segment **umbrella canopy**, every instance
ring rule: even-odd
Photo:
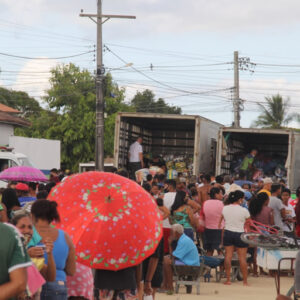
[[[26,166],[15,166],[17,167],[13,167],[6,169],[0,173],[0,180],[15,181],[38,182],[44,182],[48,181],[47,177],[38,169],[32,167]]]
[[[115,174],[92,171],[71,176],[54,188],[49,195],[49,199],[57,201],[61,220],[59,227],[69,233],[75,245],[78,262],[97,269],[118,270],[134,266],[140,263],[155,251],[162,236],[162,219],[158,208],[152,196],[141,187],[133,181]]]

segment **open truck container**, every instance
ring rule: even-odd
[[[285,163],[285,167],[287,171],[287,178],[288,186],[294,191],[300,184],[300,133],[292,130],[278,129],[279,130],[268,129],[238,128],[238,129],[222,127],[219,131],[217,151],[216,170],[216,174],[232,174],[231,164],[236,153],[240,152],[249,153],[253,149],[257,149],[259,153],[264,153],[272,157],[272,156],[281,157]]]
[[[216,149],[218,132],[221,125],[217,123],[199,116],[183,115],[177,115],[150,113],[119,113],[116,118],[114,152],[115,166],[119,168],[123,167],[127,168],[129,147],[140,135],[143,139],[143,149],[144,153],[150,153],[163,156],[168,155],[188,156],[192,158],[193,162],[193,174],[197,174],[200,172],[214,172],[215,168]]]

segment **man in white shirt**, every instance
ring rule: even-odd
[[[135,173],[136,171],[141,169],[144,168],[143,157],[143,149],[141,143],[142,145],[142,139],[141,137],[137,137],[139,138],[134,143],[130,145],[128,156],[129,160],[130,177],[135,180]]]
[[[279,184],[272,184],[271,189],[271,194],[270,201],[268,206],[272,208],[273,209],[274,217],[274,225],[279,227],[279,228],[283,230],[283,220],[285,217],[285,208],[281,200],[278,198],[281,194],[281,185]]]
[[[169,210],[171,210],[171,208],[175,200],[176,194],[176,181],[174,180],[167,180],[165,184],[165,187],[167,191],[164,196],[163,201],[164,206]],[[168,218],[166,218],[163,222],[164,245],[164,248],[165,254],[169,253],[169,241],[168,241],[170,234],[171,230],[171,226]]]

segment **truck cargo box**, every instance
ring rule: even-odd
[[[233,163],[239,155],[250,153],[252,149],[258,149],[258,155],[262,154],[266,157],[270,157],[279,165],[286,169],[286,177],[289,187],[295,190],[300,184],[299,180],[300,178],[300,156],[300,137],[299,133],[292,130],[278,129],[279,130],[267,129],[239,128],[240,129],[226,128],[221,128],[219,132],[216,168],[216,174],[232,174],[236,173],[235,166]],[[266,172],[265,176],[272,176],[274,172],[270,167],[270,173]]]
[[[154,155],[169,156],[184,156],[190,158],[193,165],[192,172],[194,174],[201,172],[214,172],[215,166],[215,159],[218,131],[221,125],[217,123],[201,117],[200,116],[180,115],[137,113],[119,113],[116,118],[114,150],[115,166],[119,168],[123,167],[127,168],[129,147],[140,135],[143,139],[143,147],[144,153],[150,153]]]

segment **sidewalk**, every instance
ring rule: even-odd
[[[209,283],[201,281],[200,291],[200,295],[196,295],[195,287],[193,290],[193,294],[185,294],[185,288],[181,288],[179,294],[175,294],[170,296],[165,294],[158,293],[156,299],[157,300],[194,300],[198,299],[225,300],[274,300],[276,297],[276,293],[275,282],[274,278],[268,277],[259,277],[257,278],[250,276],[248,281],[250,285],[249,287],[244,287],[242,282],[235,281],[231,286],[226,286],[222,283],[216,283],[213,278]],[[293,282],[293,277],[282,277],[281,280],[281,293],[286,294]]]

